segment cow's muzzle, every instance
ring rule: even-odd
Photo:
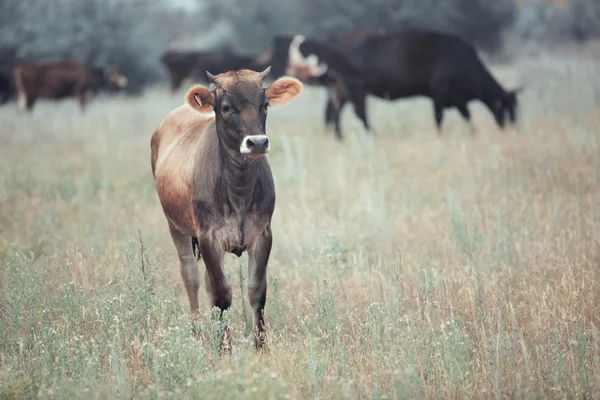
[[[270,148],[269,138],[265,135],[249,135],[244,138],[240,147],[240,152],[245,155],[252,158],[260,157],[269,152]]]

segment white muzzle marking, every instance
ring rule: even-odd
[[[268,153],[270,150],[270,144],[267,135],[249,135],[245,136],[240,147],[240,153],[248,155],[262,155]],[[264,145],[266,141],[266,148]]]

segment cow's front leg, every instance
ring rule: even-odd
[[[254,312],[254,326],[255,344],[256,350],[261,350],[265,342],[265,330],[264,311],[266,300],[267,283],[266,276],[267,265],[271,250],[272,244],[272,234],[269,226],[264,233],[259,237],[248,251],[249,256],[248,273],[248,289],[249,301]]]
[[[222,312],[230,308],[232,301],[232,292],[231,287],[223,273],[222,264],[224,253],[218,244],[207,238],[199,239],[199,248],[201,255],[206,267],[206,275],[207,281],[205,282],[207,291],[210,297],[211,306],[220,308],[222,317]],[[228,327],[224,326],[224,334],[222,342],[222,350],[228,351],[230,346],[229,341]]]
[[[86,89],[80,89],[77,94],[78,102],[79,103],[80,111],[83,114],[85,112],[86,104],[90,95],[90,91]]]

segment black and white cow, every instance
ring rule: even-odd
[[[393,32],[369,31],[346,32],[335,36],[328,42],[305,38],[300,35],[275,37],[273,44],[273,73],[292,75],[310,85],[327,86],[329,94],[326,110],[326,124],[334,125],[337,138],[342,139],[339,117],[344,106],[348,101],[354,105],[354,111],[368,131],[373,132],[367,117],[365,102],[366,95],[370,94],[383,99],[393,100],[425,95],[433,100],[435,120],[440,135],[444,108],[456,107],[475,131],[467,105],[472,100],[478,99],[484,103],[492,113],[498,125],[503,129],[507,116],[511,123],[515,123],[517,118],[517,90],[507,91],[497,82],[482,62],[473,46],[457,36],[439,32],[411,29]]]

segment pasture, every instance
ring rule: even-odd
[[[268,352],[256,355],[251,336],[251,312],[245,287],[247,257],[226,256],[226,273],[235,290],[232,308],[225,316],[232,332],[232,355],[218,355],[221,328],[201,287],[200,337],[192,337],[187,300],[174,247],[154,189],[150,165],[150,136],[167,113],[183,101],[183,91],[172,96],[164,86],[150,89],[141,98],[94,98],[83,116],[74,101],[38,103],[32,115],[23,115],[13,103],[0,109],[0,398],[208,398],[296,399],[397,398],[600,398],[600,78],[600,66],[590,58],[545,56],[491,69],[507,88],[523,82],[519,130],[499,131],[487,110],[477,102],[470,105],[480,132],[474,138],[455,110],[447,112],[443,137],[437,137],[429,100],[386,102],[368,98],[371,122],[378,135],[374,141],[365,135],[349,107],[342,116],[346,142],[340,143],[323,129],[324,91],[308,87],[292,104],[270,110],[267,130],[272,142],[271,160],[277,191],[266,310]]]

